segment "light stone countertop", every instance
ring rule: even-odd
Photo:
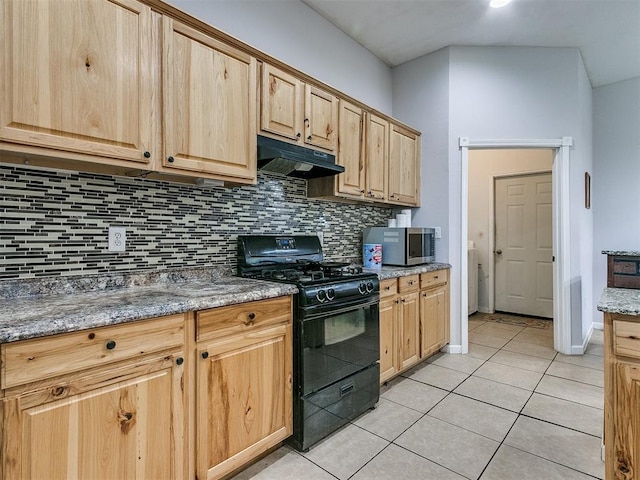
[[[612,288],[605,288],[596,309],[602,312],[636,316],[640,316],[640,289]]]
[[[294,294],[299,292],[294,285],[227,276],[206,282],[201,280],[140,286],[75,293],[70,293],[2,299],[0,305],[0,343],[8,342],[130,322],[150,318]]]
[[[435,271],[446,269],[450,269],[451,265],[447,263],[442,263],[437,262],[409,267],[387,266],[383,266],[380,268],[366,268],[362,270],[365,272],[378,274],[379,279],[382,280],[394,278]]]
[[[0,281],[0,343],[4,343],[124,323],[151,318],[294,294],[298,292],[296,285],[249,279],[233,276],[228,272],[218,272],[213,267],[156,272],[33,279]],[[432,263],[413,267],[383,267],[379,269],[364,269],[368,273],[376,273],[381,280],[451,268],[447,263]]]
[[[640,251],[622,251],[608,250],[604,250],[600,253],[608,255],[621,256],[640,256]]]

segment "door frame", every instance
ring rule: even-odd
[[[500,179],[533,175],[539,175],[550,174],[553,176],[551,170],[544,169],[539,171],[535,170],[519,173],[509,173],[492,175],[492,187],[489,194],[492,208],[489,209],[489,223],[490,229],[488,234],[489,256],[489,276],[488,289],[489,297],[488,308],[490,313],[495,313],[495,285],[496,281],[495,264],[495,248],[496,226],[495,228],[496,217],[495,213],[496,209],[495,200],[496,180]],[[552,210],[553,208],[553,198],[552,200]],[[553,178],[552,179],[552,189],[553,187]],[[552,222],[552,231],[553,229],[553,220]]]
[[[461,328],[461,353],[468,353],[468,283],[467,247],[468,231],[468,149],[513,149],[536,148],[554,149],[555,153],[552,165],[553,250],[555,258],[553,270],[554,318],[554,350],[564,354],[572,354],[571,339],[570,261],[571,255],[570,232],[570,189],[569,176],[570,148],[573,144],[572,137],[564,137],[557,139],[518,139],[510,140],[488,139],[471,139],[467,137],[459,137],[459,145],[461,156],[461,204],[459,249],[460,247],[460,290],[459,301]]]

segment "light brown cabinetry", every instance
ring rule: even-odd
[[[338,99],[333,95],[313,85],[305,83],[293,75],[267,63],[263,63],[261,73],[260,129],[263,134],[308,147],[317,147],[331,152],[335,151],[337,143],[338,108]]]
[[[106,478],[137,479],[162,478],[185,479],[186,466],[183,375],[186,363],[183,352],[185,315],[174,316],[2,345],[2,385],[4,397],[2,401],[2,478],[38,480],[45,478]]]
[[[390,136],[389,181],[388,187],[389,191],[389,202],[405,205],[419,206],[420,159],[420,136],[405,128],[391,123]]]
[[[370,113],[367,115],[366,128],[366,150],[365,173],[366,197],[378,201],[387,201],[389,196],[388,188],[389,170],[389,122],[383,118]]]
[[[447,269],[442,271],[430,272],[421,274],[420,311],[421,333],[422,331],[421,344],[421,357],[424,358],[436,352],[449,342],[449,290],[448,281],[449,273]]]
[[[55,157],[65,157],[65,153],[84,154],[87,162],[146,168],[151,156],[160,154],[154,150],[153,113],[153,96],[156,88],[152,72],[152,21],[150,8],[134,0],[75,0],[66,2],[4,1],[0,6],[0,29],[3,33],[0,43],[0,68],[3,86],[0,104],[0,140],[2,149],[17,152],[45,152]]]
[[[177,21],[164,16],[163,31],[163,134],[164,146],[163,167],[172,171],[179,170],[210,174],[225,180],[244,179],[253,182],[256,174],[256,62],[255,58]]]
[[[448,270],[439,270],[434,272],[430,272],[382,280],[380,284],[380,358],[381,384],[430,356],[449,342],[449,299]]]
[[[3,40],[0,44],[0,60],[6,88],[0,106],[0,149],[4,161],[20,161],[23,153],[29,155],[29,164],[163,178],[208,177],[231,183],[256,183],[256,58],[202,32],[155,12],[143,3],[132,0],[70,0],[63,2],[3,2],[0,23],[4,27]]]
[[[228,474],[289,436],[292,431],[292,316],[290,296],[203,311],[197,313],[196,336],[198,341],[196,349],[196,470],[198,479],[214,479]]]
[[[394,376],[399,372],[398,358],[399,352],[398,332],[399,306],[399,301],[397,293],[397,280],[394,278],[381,281],[380,286],[379,322],[380,336],[380,382],[382,383],[388,380]]]
[[[640,317],[605,313],[604,318],[605,406],[605,429],[604,434],[605,456],[605,476],[606,480],[621,479],[629,480],[637,478],[640,468]]]

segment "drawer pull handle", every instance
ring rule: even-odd
[[[439,277],[438,276],[434,276],[434,279],[438,279]]]
[[[176,364],[178,365],[182,365],[184,361],[185,360],[181,357],[178,357],[176,360]]]
[[[108,350],[112,350],[115,349],[116,345],[116,342],[112,340],[111,340],[106,343],[106,347]]]
[[[246,321],[244,322],[246,326],[252,325],[253,324],[256,317],[256,315],[254,312],[250,312]]]
[[[203,359],[207,359],[209,355],[208,352],[204,351],[206,352],[202,352],[201,355],[201,356]]]
[[[389,291],[391,287],[389,286],[388,285],[385,289],[388,291]]]
[[[91,340],[95,338],[95,333],[91,332],[93,333],[89,333],[88,338]]]

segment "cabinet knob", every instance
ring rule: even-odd
[[[365,190],[360,190],[360,193],[363,194],[365,193]]]
[[[169,156],[167,160],[168,160],[169,163],[173,163],[174,162],[174,158],[173,156]]]
[[[201,356],[203,359],[207,359],[209,355],[207,351],[205,351],[201,353]]]
[[[149,151],[145,151],[143,154],[145,158],[149,158],[151,157],[151,153]]]
[[[390,286],[386,286],[385,289],[385,290],[389,291],[391,287]]]
[[[310,134],[307,138],[308,141],[311,141],[312,140],[312,136]]]
[[[111,350],[115,349],[116,345],[116,342],[112,340],[111,340],[106,343],[106,349]]]
[[[250,312],[246,321],[244,322],[246,326],[253,324],[256,317],[256,315],[254,312]]]
[[[296,136],[298,138],[302,137],[301,136],[301,134],[299,131]]]
[[[178,365],[182,365],[184,363],[184,359],[182,357],[178,357],[176,360],[176,364]]]
[[[309,124],[309,118],[305,118],[304,121],[305,124]]]

